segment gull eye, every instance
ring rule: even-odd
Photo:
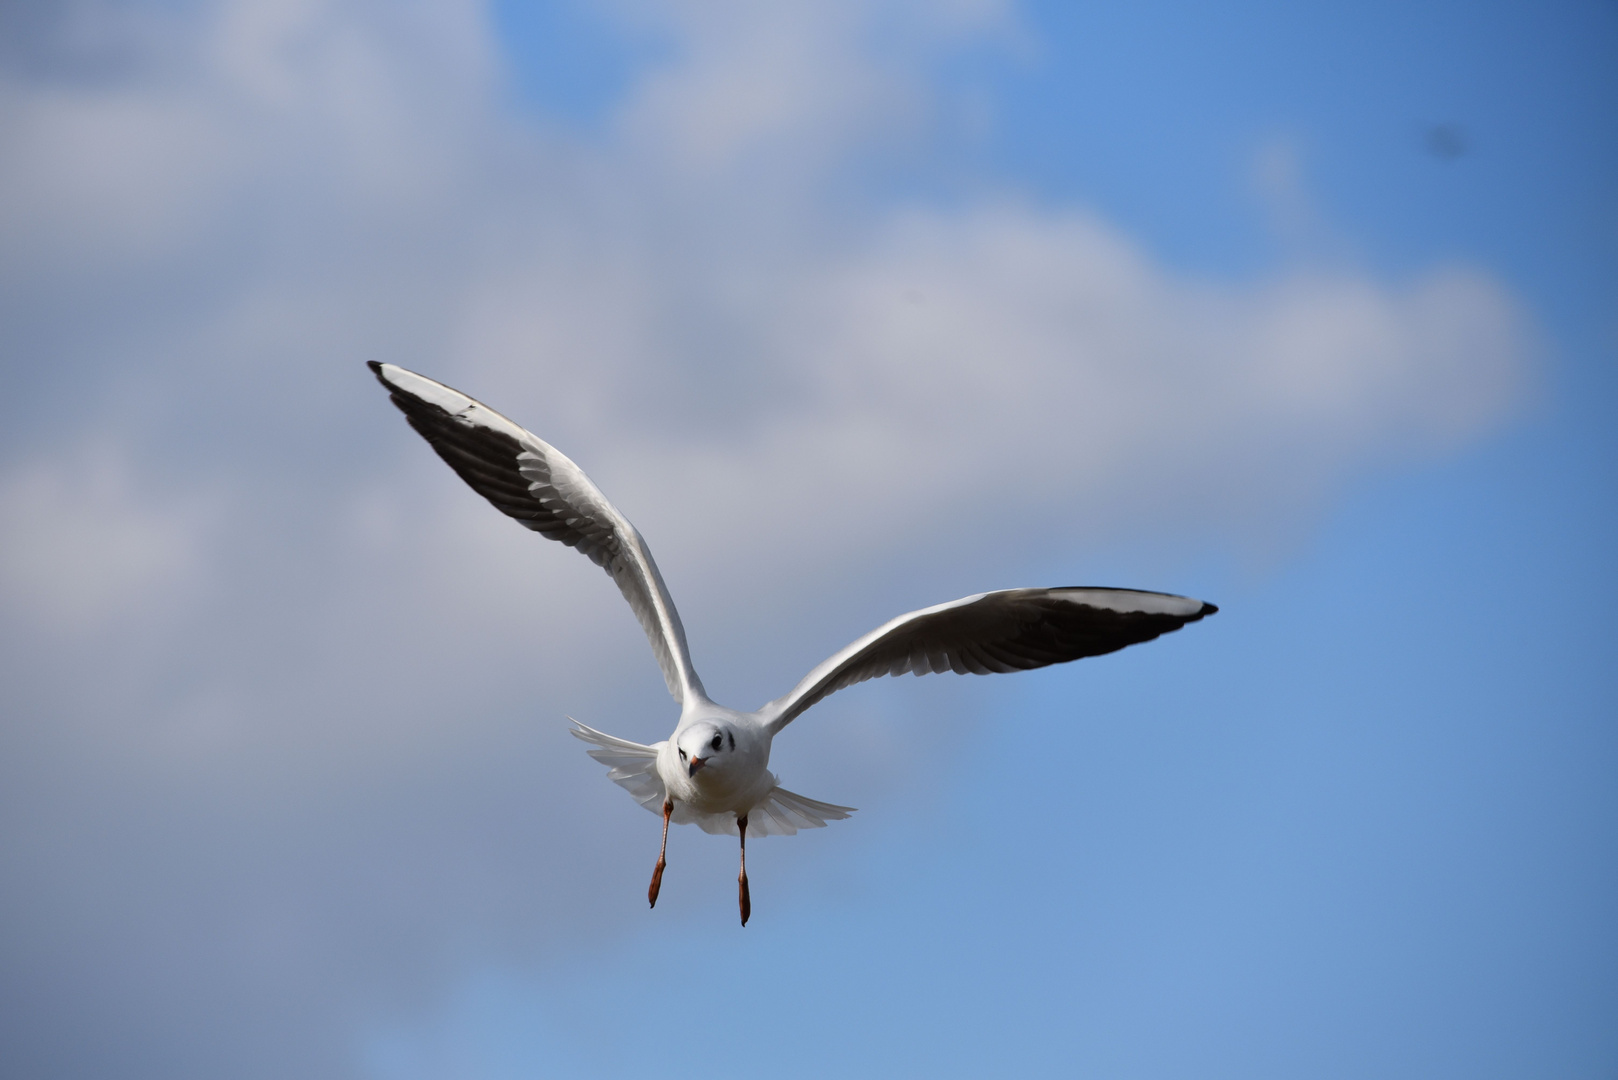
[[[682,748],[679,752],[680,759],[684,762],[687,758],[687,753]]]
[[[718,751],[722,745],[722,737],[717,733],[713,738],[710,743],[711,748],[715,751]]]

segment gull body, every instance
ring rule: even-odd
[[[725,814],[744,816],[768,797],[777,779],[767,770],[773,738],[755,715],[736,712],[708,701],[686,709],[671,739],[657,745],[656,769],[668,795],[698,814],[723,818]]]
[[[1011,589],[979,594],[901,615],[861,637],[810,671],[790,692],[748,713],[713,702],[694,670],[679,615],[642,536],[570,459],[535,435],[459,391],[395,365],[371,362],[369,366],[413,427],[464,480],[498,509],[534,531],[578,549],[612,576],[646,633],[680,715],[670,739],[648,746],[611,736],[575,721],[572,734],[593,746],[587,753],[610,768],[608,776],[663,820],[663,842],[647,897],[654,907],[661,887],[669,824],[695,823],[706,832],[735,834],[740,840],[739,906],[744,927],[751,912],[744,850],[747,836],[793,833],[848,817],[854,809],[812,799],[782,788],[769,766],[774,737],[804,711],[838,689],[878,676],[945,672],[984,674],[1027,670],[1110,652],[1168,633],[1217,611],[1212,604],[1166,593],[1094,587]]]

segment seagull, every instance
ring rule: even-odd
[[[579,550],[611,576],[644,629],[680,715],[671,737],[648,746],[608,735],[574,720],[572,734],[595,747],[587,751],[643,806],[662,817],[662,840],[647,896],[655,908],[665,870],[669,825],[694,823],[707,832],[739,837],[738,911],[744,928],[752,912],[744,849],[747,836],[786,835],[848,817],[854,809],[808,798],[783,788],[768,767],[774,738],[803,712],[836,691],[878,676],[946,672],[984,674],[1028,670],[1104,654],[1156,638],[1218,611],[1211,603],[1160,592],[1088,587],[1022,588],[982,593],[900,615],[850,644],[811,670],[790,692],[749,713],[729,708],[710,699],[691,662],[684,630],[665,583],[642,536],[572,460],[516,423],[450,387],[392,364],[367,363],[411,425],[456,473],[495,507],[533,531]]]

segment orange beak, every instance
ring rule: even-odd
[[[692,777],[704,766],[706,759],[694,756],[689,760],[688,771],[688,777]]]

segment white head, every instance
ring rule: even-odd
[[[730,765],[736,750],[735,732],[729,725],[705,721],[693,725],[681,732],[675,742],[680,762],[688,777],[695,777],[699,771],[713,769],[722,772]]]

